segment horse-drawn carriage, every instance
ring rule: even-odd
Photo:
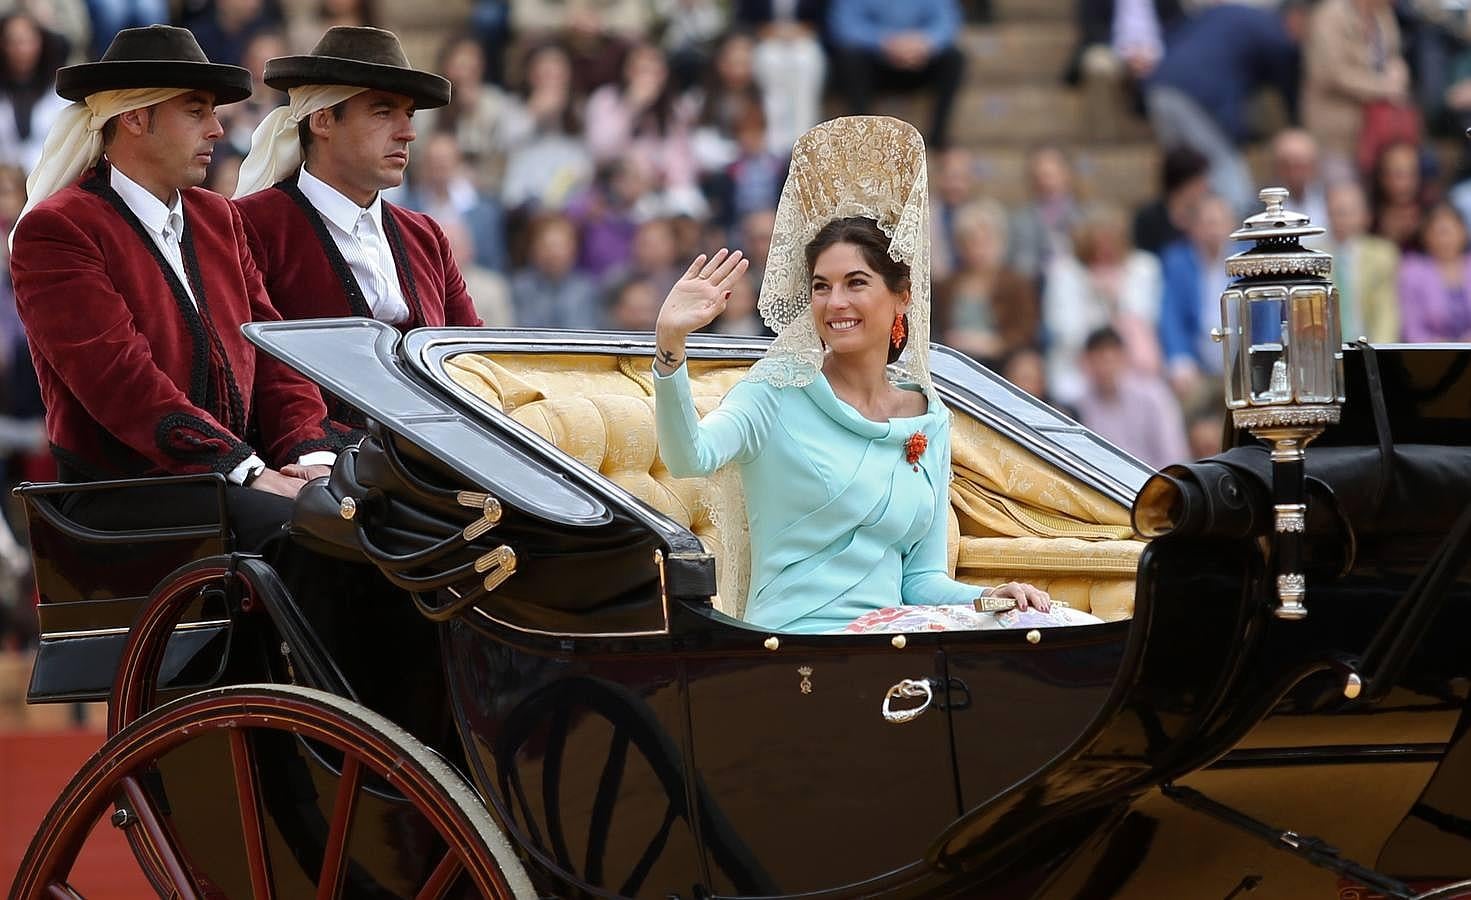
[[[1072,629],[788,636],[745,625],[737,598],[721,595],[722,523],[709,483],[670,478],[654,441],[648,339],[629,335],[481,330],[396,331],[363,319],[250,325],[250,338],[370,418],[372,436],[299,499],[292,539],[341,561],[345,575],[332,597],[294,596],[267,560],[233,554],[223,524],[141,533],[98,533],[65,518],[56,496],[77,486],[25,486],[44,632],[30,691],[33,701],[108,699],[110,739],[58,798],[27,853],[11,897],[76,897],[67,872],[92,827],[122,829],[159,895],[186,897],[1204,897],[1408,896],[1471,875],[1471,719],[1471,600],[1460,571],[1465,554],[1471,352],[1461,347],[1348,349],[1349,404],[1310,456],[1304,555],[1312,614],[1303,622],[1275,618],[1265,450],[1254,445],[1160,476],[958,354],[935,348],[934,381],[953,412],[951,560],[963,580],[1028,579],[1105,621]],[[762,340],[709,337],[689,346],[697,403],[708,410],[763,349]],[[85,490],[148,490],[125,482]]]

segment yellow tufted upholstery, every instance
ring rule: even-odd
[[[984,585],[1006,580],[1029,580],[1061,599],[1110,621],[1130,617],[1133,606],[1134,572],[1144,543],[1133,538],[1127,509],[1050,467],[1020,446],[973,419],[957,415],[952,431],[952,504],[949,522],[951,566],[961,580]],[[511,417],[692,531],[718,559],[724,555],[721,534],[709,517],[708,486],[704,479],[675,479],[658,457],[653,416],[652,385],[646,358],[590,354],[462,354],[448,361],[446,371],[458,384]],[[690,375],[697,408],[703,416],[745,372],[744,364],[692,361]],[[740,616],[740,604],[717,598],[721,611]]]

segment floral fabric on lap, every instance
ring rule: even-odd
[[[921,605],[886,607],[864,614],[834,633],[913,633],[917,632],[1046,628],[1100,623],[1104,621],[1088,613],[1056,605],[1047,614],[1034,610],[1021,611],[1011,610],[998,613],[977,611],[971,606],[950,604],[946,605]]]

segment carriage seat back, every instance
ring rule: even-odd
[[[40,639],[28,694],[29,702],[106,699],[132,622],[153,589],[177,568],[201,558],[228,552],[233,544],[224,511],[223,475],[210,474],[83,483],[22,484],[15,489],[25,509],[37,591]],[[143,503],[163,484],[208,483],[220,489],[215,517],[196,526],[99,531],[74,520],[64,512],[68,496],[91,491],[125,492]],[[223,665],[229,626],[224,610],[211,608],[199,600],[185,614],[167,648],[160,678],[163,688],[203,687],[213,682]]]
[[[949,519],[951,569],[960,580],[982,585],[1008,580],[1032,581],[1068,603],[1110,621],[1132,616],[1135,569],[1145,543],[1134,538],[1126,509],[1041,462],[1032,454],[978,422],[958,415],[952,430],[952,501]],[[564,354],[465,354],[448,361],[446,371],[461,386],[693,532],[718,559],[724,559],[725,546],[709,478],[673,478],[659,457],[653,411],[652,383],[647,358]],[[743,364],[691,361],[691,381],[697,411],[707,414],[746,370]],[[744,598],[716,596],[717,609],[741,618]]]

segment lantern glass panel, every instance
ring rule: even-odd
[[[1221,295],[1221,341],[1223,357],[1227,407],[1232,409],[1248,406],[1250,402],[1250,383],[1247,373],[1244,338],[1244,295],[1240,290],[1229,289]]]
[[[1250,390],[1249,401],[1252,407],[1291,403],[1293,399],[1293,388],[1287,363],[1289,337],[1288,316],[1288,292],[1284,287],[1250,288],[1246,293],[1246,367]]]
[[[1289,354],[1291,378],[1297,393],[1298,402],[1312,404],[1329,404],[1337,400],[1337,374],[1341,340],[1328,288],[1322,285],[1293,287],[1290,294],[1289,309],[1291,350]]]

